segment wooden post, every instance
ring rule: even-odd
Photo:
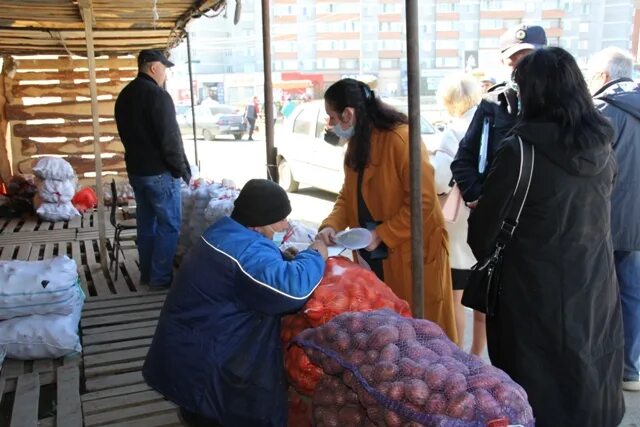
[[[271,56],[270,15],[270,0],[262,0],[262,29],[263,37],[264,87],[265,113],[265,135],[266,145],[267,175],[268,179],[278,182],[279,179],[276,158],[276,149],[274,145],[274,132],[273,119],[274,115],[273,106],[273,94],[271,65]]]
[[[98,224],[99,246],[100,260],[103,271],[107,274],[107,258],[104,202],[102,176],[102,166],[99,125],[99,112],[97,96],[96,73],[96,67],[93,42],[93,32],[92,28],[93,16],[90,0],[80,0],[81,13],[84,22],[89,72],[91,102],[91,106],[93,125],[93,132],[95,163],[96,181],[96,193],[98,201],[97,208]]]
[[[420,128],[420,76],[419,61],[418,0],[406,0],[407,57],[408,101],[410,141],[409,159],[410,163],[411,224],[412,262],[412,313],[415,318],[424,318],[424,312],[423,230],[422,199],[421,156],[422,143]]]
[[[0,183],[8,184],[10,179],[13,174],[12,169],[12,151],[11,136],[9,130],[9,123],[6,112],[6,107],[9,102],[11,97],[12,75],[15,71],[15,65],[12,56],[4,56],[2,70],[0,74]]]

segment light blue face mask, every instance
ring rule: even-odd
[[[273,237],[272,235],[272,240],[275,245],[279,247],[282,244],[286,233],[284,232],[274,232]]]
[[[333,126],[332,130],[337,136],[345,140],[349,140],[354,134],[354,126],[352,125],[350,126],[346,129],[342,129],[340,125],[338,124],[334,126]]]
[[[272,239],[273,243],[278,247],[282,244],[286,234],[286,231],[276,231],[270,226],[268,226],[271,231],[273,232]]]

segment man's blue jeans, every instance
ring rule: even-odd
[[[182,207],[181,202],[180,179],[174,178],[167,172],[160,175],[148,176],[137,176],[129,175],[129,179],[135,194],[136,204],[137,238],[139,258],[140,278],[141,282],[146,282],[153,286],[167,286],[172,283],[173,263],[179,237]]]
[[[626,381],[635,381],[640,380],[640,251],[615,251],[615,264],[620,290],[622,308],[625,344],[624,353],[624,372],[623,379]]]

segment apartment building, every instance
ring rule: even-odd
[[[550,44],[565,47],[584,65],[591,54],[604,47],[611,46],[638,50],[638,33],[640,29],[639,0],[422,0],[419,5],[421,88],[424,94],[432,94],[443,76],[455,71],[480,69],[500,79],[505,71],[497,59],[499,37],[505,29],[521,23],[538,24],[546,29]],[[271,4],[272,68],[275,76],[292,71],[303,73],[322,73],[325,86],[345,76],[361,76],[375,81],[380,94],[404,95],[406,91],[406,21],[404,0],[273,0]],[[243,14],[239,25],[234,27],[231,19],[199,20],[191,28],[192,56],[196,73],[231,74],[246,82],[253,80],[255,84],[251,91],[262,87],[262,38],[260,2],[243,2]],[[184,46],[177,49],[177,55],[183,56]],[[248,96],[250,91],[246,89],[237,95]]]

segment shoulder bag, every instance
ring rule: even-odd
[[[535,149],[531,144],[526,144],[518,136],[520,147],[520,169],[519,176],[507,216],[502,223],[493,252],[487,257],[472,267],[461,301],[463,305],[490,316],[495,315],[500,289],[500,278],[504,249],[511,239],[518,224],[521,213],[527,197],[533,172]]]

